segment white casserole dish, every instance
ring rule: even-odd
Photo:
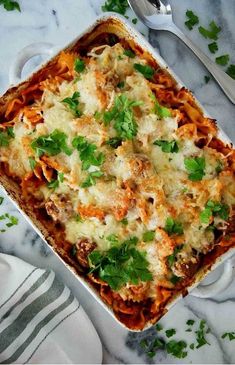
[[[162,68],[166,68],[173,78],[177,81],[179,88],[184,86],[177,76],[169,68],[165,62],[154,49],[139,32],[136,31],[133,27],[124,17],[111,13],[100,16],[95,21],[95,22],[84,31],[75,39],[63,49],[56,49],[50,44],[44,43],[34,44],[27,47],[21,51],[10,69],[10,81],[14,84],[21,81],[20,79],[22,70],[25,63],[32,57],[38,54],[47,54],[50,56],[54,56],[54,55],[78,42],[80,38],[92,32],[92,31],[96,26],[109,19],[115,19],[122,24],[123,27],[128,36],[133,39],[135,43],[139,45],[142,49],[146,49],[153,57]],[[214,295],[220,290],[226,287],[230,283],[232,276],[232,268],[231,261],[227,260],[235,253],[235,248],[231,248],[228,252],[219,257],[209,270],[203,271],[197,276],[197,281],[190,287],[186,290],[191,293],[192,291],[206,275],[209,271],[213,270],[221,264],[226,262],[224,273],[218,281],[210,285],[197,290],[192,295],[203,297],[208,297]],[[124,324],[117,320],[111,308],[103,302],[94,288],[82,277],[78,275],[74,268],[66,263],[49,243],[49,246],[56,254],[60,259],[78,279],[102,306],[122,325]],[[28,215],[22,209],[22,205],[17,202],[16,194],[3,183],[3,187],[13,202],[25,217],[42,239],[47,243],[49,239],[38,227],[33,219],[28,217]],[[219,130],[218,137],[227,144],[231,142],[222,130]],[[166,307],[167,311],[183,296],[178,296],[169,303]],[[197,102],[201,110],[209,117],[209,116],[199,103]],[[145,329],[152,325],[150,324],[146,324]],[[42,65],[37,69],[40,69],[46,65]]]

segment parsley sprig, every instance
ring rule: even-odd
[[[97,147],[94,143],[89,143],[87,139],[83,136],[78,136],[74,138],[72,142],[72,146],[78,150],[80,158],[82,162],[82,168],[83,170],[87,170],[92,166],[101,166],[104,161],[104,157],[103,153],[97,153]]]
[[[128,8],[129,7],[128,2],[127,0],[106,0],[104,5],[101,7],[102,11],[106,12],[106,11],[108,12],[113,11],[111,12],[116,12],[122,15],[125,15],[126,11]]]
[[[79,104],[80,104],[79,100],[80,94],[79,92],[74,92],[72,96],[73,97],[68,97],[62,100],[63,103],[67,104],[69,108],[76,117],[80,117],[82,114],[81,110],[79,108]]]
[[[235,331],[231,332],[227,332],[225,333],[220,337],[223,339],[228,338],[230,341],[235,340]]]
[[[0,221],[4,221],[7,220],[6,224],[5,222],[6,227],[10,228],[11,227],[18,224],[18,218],[14,216],[9,214],[10,213],[6,213],[0,216]],[[1,228],[0,231],[2,233],[6,231],[6,229],[5,228]]]
[[[0,5],[3,5],[5,9],[5,10],[9,11],[18,10],[20,13],[21,9],[19,3],[17,1],[7,0],[0,0]]]
[[[103,280],[108,283],[110,287],[114,290],[118,290],[127,283],[130,283],[136,285],[141,281],[145,282],[152,280],[152,275],[148,268],[148,261],[146,260],[145,253],[138,250],[135,247],[138,241],[137,237],[132,237],[122,243],[118,248],[117,246],[111,247],[108,251],[102,252],[95,249],[89,256],[90,272],[95,272]]]
[[[202,179],[205,174],[205,158],[203,157],[196,157],[194,158],[186,158],[184,159],[184,163],[185,167],[189,174],[188,175],[189,180],[194,181],[198,181],[202,180]]]
[[[225,55],[222,55],[218,57],[215,59],[217,64],[222,66],[226,66],[228,64],[230,57],[228,54],[223,54]]]
[[[140,73],[147,79],[152,79],[154,75],[155,71],[151,66],[139,64],[137,63],[134,64],[134,69]]]
[[[91,172],[86,179],[81,185],[82,188],[86,188],[92,186],[96,184],[96,179],[104,175],[102,171],[93,171],[95,172]]]
[[[57,129],[52,132],[52,133],[47,135],[41,136],[33,140],[31,144],[32,149],[36,152],[36,156],[39,157],[45,154],[49,156],[54,156],[62,152],[69,156],[72,154],[72,150],[68,147],[67,142],[67,138],[66,134]]]
[[[201,34],[203,37],[215,40],[219,39],[218,38],[218,34],[221,30],[221,27],[217,26],[215,22],[213,21],[209,23],[209,28],[207,29],[201,26],[198,29]]]
[[[155,140],[153,144],[158,146],[161,147],[162,151],[166,153],[177,153],[179,151],[179,147],[177,141],[175,140],[170,141],[162,140]]]
[[[127,98],[123,93],[115,98],[114,106],[111,110],[104,113],[104,121],[107,126],[111,121],[114,121],[114,128],[117,133],[117,137],[123,140],[130,140],[134,138],[137,134],[137,124],[135,120],[133,111],[133,107],[137,106],[142,105],[142,101],[132,101]]]
[[[207,224],[211,223],[210,222],[211,217],[218,216],[222,219],[226,221],[229,217],[229,207],[227,204],[223,204],[215,201],[209,200],[206,204],[205,208],[200,214],[200,219],[201,223]]]
[[[78,73],[80,73],[84,71],[86,66],[84,61],[78,58],[76,58],[74,64],[74,70]]]
[[[183,246],[184,245],[179,245],[175,247],[173,253],[167,257],[168,264],[171,268],[172,267],[176,260],[176,257],[178,253],[182,250]]]
[[[226,72],[231,78],[235,79],[235,65],[233,64],[232,64],[227,68]]]
[[[185,22],[186,27],[190,30],[192,30],[195,25],[199,23],[199,19],[197,15],[191,10],[187,10],[186,13],[187,18],[188,16],[188,20],[186,21]]]

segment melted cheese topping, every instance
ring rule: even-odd
[[[80,75],[79,80],[63,81],[55,92],[45,89],[42,99],[43,122],[32,128],[21,122],[21,114],[14,127],[15,138],[10,143],[9,167],[11,172],[18,176],[23,177],[31,171],[27,157],[32,156],[39,161],[30,145],[35,138],[51,133],[57,128],[67,135],[67,143],[70,147],[74,137],[80,135],[96,145],[98,153],[103,153],[106,161],[100,166],[91,166],[88,171],[82,170],[82,163],[78,151],[74,150],[69,157],[62,152],[58,155],[48,157],[48,165],[64,175],[64,179],[54,191],[43,185],[39,189],[45,203],[49,201],[52,194],[64,199],[66,208],[70,213],[63,222],[67,240],[72,244],[76,244],[80,238],[88,238],[95,242],[100,250],[110,249],[110,242],[107,237],[115,234],[120,242],[131,236],[136,236],[138,240],[137,248],[146,252],[149,268],[153,275],[153,280],[149,286],[147,295],[154,297],[156,284],[172,286],[169,280],[173,272],[167,263],[167,257],[172,254],[179,241],[177,237],[171,238],[164,230],[167,218],[171,217],[182,224],[183,232],[179,240],[183,245],[179,257],[183,259],[204,253],[211,249],[214,239],[214,233],[208,229],[208,224],[201,224],[199,216],[209,199],[231,205],[235,203],[234,181],[232,176],[217,175],[216,167],[223,157],[216,150],[208,148],[201,149],[195,145],[195,139],[177,135],[178,123],[178,115],[173,113],[171,117],[160,118],[153,111],[154,102],[150,85],[143,75],[133,68],[134,63],[145,63],[139,57],[129,58],[123,54],[124,50],[119,43],[112,47],[107,46],[90,52],[90,61],[85,70]],[[137,124],[137,135],[133,140],[125,141],[118,148],[113,149],[105,143],[111,137],[117,136],[112,122],[106,126],[101,118],[96,118],[95,114],[105,112],[113,107],[115,97],[122,92],[130,100],[143,102],[134,111],[134,117]],[[205,174],[201,181],[194,182],[189,180],[184,160],[191,157],[204,157],[206,162]],[[82,112],[81,117],[76,117],[62,99],[71,97],[75,92],[80,92],[79,107]],[[179,148],[178,153],[165,153],[160,146],[152,144],[156,140],[172,141],[177,140]],[[98,170],[104,174],[95,180],[95,184],[85,188],[81,186],[88,174]],[[150,242],[143,242],[143,234],[149,230],[155,231],[155,239]],[[9,154],[8,149],[3,147],[1,157],[2,161]],[[124,87],[121,92],[117,85],[121,81],[125,81]],[[126,225],[121,222],[124,217],[128,220]],[[128,297],[126,293],[122,292],[123,298]],[[82,219],[76,220],[77,214]]]

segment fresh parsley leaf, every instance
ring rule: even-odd
[[[95,172],[91,172],[86,179],[81,185],[82,188],[86,188],[96,184],[96,178],[98,178],[102,176],[103,176],[103,172],[99,171],[93,171]]]
[[[217,162],[217,165],[215,169],[216,173],[219,174],[222,170],[223,172],[223,167],[224,167],[221,161],[219,159]]]
[[[176,140],[169,141],[163,140],[155,140],[153,144],[158,146],[161,147],[162,151],[168,153],[177,153],[179,150],[179,148],[178,144]]]
[[[128,226],[128,222],[127,218],[124,218],[119,222],[126,226],[127,224]]]
[[[147,79],[152,79],[153,75],[154,77],[155,70],[151,67],[147,65],[144,65],[136,63],[134,65],[134,69],[139,72]]]
[[[171,217],[168,217],[166,220],[165,226],[164,229],[169,235],[177,234],[179,235],[183,234],[183,229],[182,224],[176,221]]]
[[[79,103],[80,105],[78,98],[80,97],[80,93],[78,92],[73,92],[75,93],[71,96],[73,97],[68,97],[62,100],[63,103],[67,104],[71,111],[76,117],[80,117],[82,114],[81,110],[79,108]]]
[[[196,331],[195,332],[197,336],[196,338],[197,344],[196,348],[199,348],[207,344],[210,345],[208,341],[207,341],[205,337],[206,331],[206,327],[205,329],[206,323],[206,321],[205,320],[201,320],[199,326],[198,330]]]
[[[195,322],[195,320],[190,319],[188,320],[187,320],[186,324],[190,326],[192,326]]]
[[[156,114],[162,119],[167,117],[171,117],[171,111],[167,108],[163,106],[160,105],[156,98],[154,94],[149,95],[154,102],[154,107],[153,112]]]
[[[58,173],[58,180],[61,184],[64,180],[64,173]]]
[[[97,110],[94,114],[94,118],[97,120],[100,120],[102,116],[102,113],[98,111]]]
[[[31,156],[29,158],[29,164],[31,169],[34,170],[36,166],[36,162],[34,158]]]
[[[223,339],[227,337],[228,337],[230,341],[235,340],[235,331],[231,332],[227,332],[225,333],[220,337]]]
[[[180,246],[176,246],[174,249],[173,253],[167,257],[168,264],[170,267],[173,266],[173,265],[175,262],[177,254],[182,250],[183,246],[184,245],[178,245]]]
[[[86,66],[84,61],[78,58],[76,58],[74,64],[74,70],[78,73],[80,73],[84,71]]]
[[[189,174],[188,177],[191,181],[198,181],[202,180],[202,179],[205,174],[205,158],[203,157],[196,157],[194,158],[185,158],[184,161],[185,167]]]
[[[4,200],[4,197],[0,196],[0,204],[1,206]]]
[[[62,152],[69,156],[72,154],[72,150],[68,147],[66,142],[67,138],[66,134],[56,129],[51,134],[47,135],[41,136],[33,140],[31,144],[31,146],[36,153],[37,157],[39,157],[45,154],[49,156],[54,156]]]
[[[174,275],[170,278],[170,282],[174,285],[176,285],[181,279],[181,278],[175,275]]]
[[[190,346],[190,349],[194,350],[195,346],[193,342],[192,344],[190,344],[189,348]]]
[[[7,227],[11,227],[18,224],[18,218],[14,216],[12,216],[7,213],[5,214],[5,218],[8,218],[8,222],[6,224]]]
[[[214,21],[212,21],[209,25],[209,29],[207,29],[201,26],[198,29],[200,33],[201,33],[203,37],[215,40],[219,39],[218,38],[218,34],[221,30],[221,27],[218,27]]]
[[[55,180],[51,180],[47,185],[48,188],[54,190],[59,187],[59,183],[58,179],[53,179]]]
[[[136,25],[138,21],[138,19],[137,18],[133,18],[132,21],[133,24]]]
[[[235,64],[231,64],[227,69],[226,72],[231,78],[235,79]]]
[[[72,142],[72,146],[78,150],[80,158],[82,162],[82,168],[83,170],[87,170],[92,166],[101,166],[104,161],[104,157],[103,153],[96,153],[97,148],[95,144],[89,143],[87,139],[83,136],[78,136],[74,138]],[[97,176],[93,174],[91,177],[95,177]]]
[[[143,235],[143,241],[145,242],[149,242],[154,240],[155,236],[155,231],[146,231]]]
[[[182,341],[170,340],[166,345],[166,349],[167,353],[172,355],[177,358],[182,359],[180,358],[184,358],[187,356],[187,352],[185,350],[187,346],[187,344],[186,342],[181,340]]]
[[[106,237],[106,240],[110,242],[112,245],[115,245],[119,243],[119,241],[117,235],[113,234],[110,234],[110,235]]]
[[[161,331],[163,328],[163,326],[159,323],[157,323],[155,327],[157,331]]]
[[[9,127],[5,130],[1,130],[0,133],[0,147],[8,147],[11,139],[14,138],[14,132],[12,127]]]
[[[7,0],[0,0],[0,5],[3,5],[6,10],[9,11],[18,10],[19,12],[21,11],[19,3],[17,1]]]
[[[101,7],[102,11],[107,12],[105,11],[111,12],[109,11],[120,13],[118,14],[125,15],[126,11],[128,8],[129,7],[128,2],[127,0],[106,0],[104,5]]]
[[[205,74],[204,79],[205,83],[207,84],[210,80],[210,76],[206,75]]]
[[[218,44],[215,42],[211,42],[213,43],[208,44],[208,49],[209,47],[210,52],[214,54],[215,53],[218,51]]]
[[[229,217],[229,207],[227,204],[223,204],[215,201],[209,200],[206,204],[205,208],[200,214],[200,219],[201,223],[208,224],[210,223],[210,218],[213,216],[218,216],[222,219],[226,221]]]
[[[123,54],[128,57],[131,58],[135,58],[135,54],[132,50],[128,49],[126,50],[124,50]]]
[[[186,13],[186,15],[189,19],[186,21],[185,22],[186,27],[190,30],[192,30],[194,25],[198,24],[199,23],[199,19],[197,15],[194,14],[192,10],[187,10]]]
[[[122,143],[122,139],[119,137],[113,137],[111,138],[105,142],[108,145],[115,149],[119,147]]]
[[[165,331],[166,335],[168,338],[171,337],[176,334],[176,330],[172,328],[173,329],[169,329]]]
[[[227,54],[223,55],[222,55],[218,57],[215,59],[217,64],[223,66],[227,65],[229,61],[230,56]]]
[[[135,247],[138,241],[137,237],[132,237],[125,241],[119,246],[115,246],[111,247],[108,251],[102,252],[95,250],[89,255],[90,272],[94,272],[103,280],[108,283],[110,287],[114,290],[118,290],[127,283],[131,283],[137,285],[141,281],[148,281],[152,280],[152,275],[148,268],[148,262],[145,257],[145,253],[138,251]]]
[[[133,111],[133,107],[137,106],[142,105],[142,101],[132,101],[127,98],[125,94],[121,94],[121,95],[116,97],[113,108],[109,111],[104,113],[104,120],[105,124],[109,124],[114,119],[114,128],[117,132],[117,136],[123,140],[129,140],[134,138],[137,134],[137,125],[135,121]]]

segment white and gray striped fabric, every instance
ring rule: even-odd
[[[100,363],[102,359],[102,353],[100,341],[96,332],[90,321],[80,306],[77,300],[68,288],[58,281],[53,271],[36,268],[15,257],[8,255],[0,254],[0,364],[7,363]]]

